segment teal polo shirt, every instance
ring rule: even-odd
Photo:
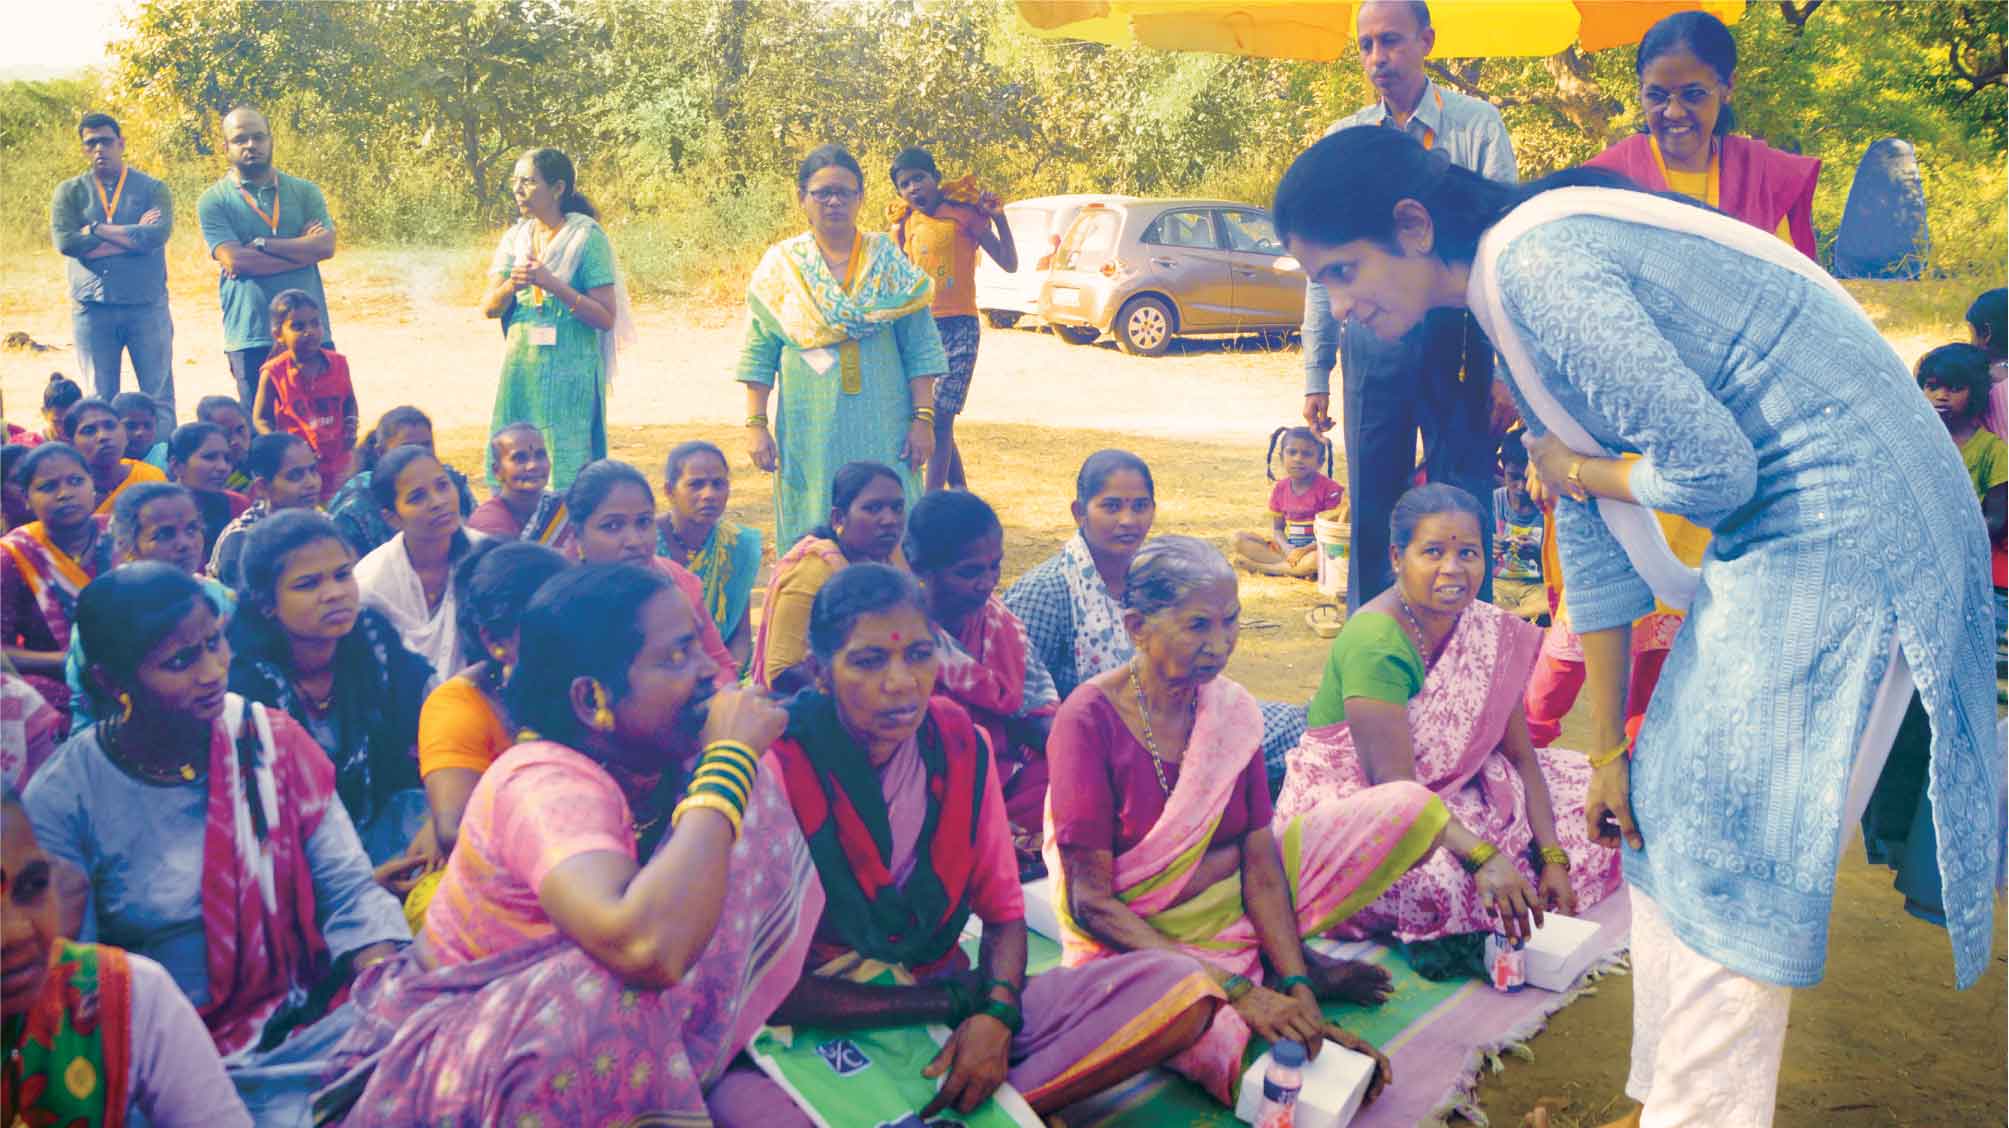
[[[279,223],[276,233],[243,196],[238,182],[228,173],[205,191],[198,201],[198,224],[212,258],[218,245],[231,241],[248,246],[258,237],[298,238],[316,220],[330,230],[334,229],[322,191],[311,182],[279,173],[275,186],[247,186],[265,216],[273,216],[276,199]],[[219,276],[219,299],[222,313],[226,352],[274,345],[270,327],[270,305],[275,296],[288,289],[306,290],[321,305],[324,321],[324,347],[334,348],[332,329],[318,265],[259,277]]]

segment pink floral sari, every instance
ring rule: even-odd
[[[1417,781],[1436,794],[1460,823],[1510,857],[1532,883],[1540,877],[1527,858],[1533,839],[1523,781],[1503,748],[1507,726],[1524,694],[1541,642],[1541,630],[1490,604],[1475,602],[1469,607],[1408,710]],[[1341,925],[1336,934],[1350,939],[1389,934],[1408,942],[1492,929],[1491,917],[1479,903],[1473,882],[1449,852],[1438,852]],[[1558,835],[1572,862],[1571,873],[1580,911],[1609,896],[1621,881],[1619,853],[1596,845],[1588,836],[1583,811],[1591,770],[1582,754],[1552,747],[1537,752],[1551,799]],[[1313,728],[1288,755],[1286,780],[1276,805],[1279,820],[1361,792],[1370,785],[1347,723]]]
[[[1256,932],[1244,909],[1239,873],[1179,902],[1210,844],[1235,785],[1259,750],[1263,722],[1256,700],[1239,684],[1219,677],[1201,688],[1194,728],[1163,815],[1139,843],[1114,859],[1113,883],[1119,900],[1195,957],[1261,983],[1263,975]],[[1292,891],[1299,935],[1306,938],[1330,932],[1431,852],[1447,817],[1443,806],[1424,788],[1410,783],[1370,789],[1276,820],[1272,827]],[[1199,1083],[1224,1104],[1231,1104],[1251,1029],[1235,1010],[1221,1007],[1202,1039],[1167,1064]],[[1119,954],[1083,930],[1068,914],[1065,873],[1054,837],[1049,802],[1045,853],[1062,933],[1063,963],[1071,967]]]

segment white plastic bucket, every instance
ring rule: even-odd
[[[1342,596],[1347,592],[1350,551],[1350,522],[1335,514],[1317,516],[1314,521],[1314,534],[1317,544],[1317,584],[1321,592],[1330,597]]]

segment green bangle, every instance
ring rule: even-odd
[[[1023,993],[1023,987],[1008,980],[999,978],[985,980],[980,989],[980,995],[990,998],[990,993],[995,989],[1001,987],[1010,992],[1015,1003],[1022,1003]]]
[[[1251,980],[1239,974],[1231,974],[1221,985],[1230,1003],[1236,1002],[1248,994],[1255,986]]]
[[[1315,989],[1311,979],[1304,975],[1291,975],[1278,980],[1274,988],[1278,993],[1289,993],[1297,986],[1301,985],[1309,989]]]
[[[758,427],[765,428],[769,426],[769,417],[764,414],[753,414],[748,416],[745,425],[749,427]]]
[[[946,1025],[953,1027],[958,1025],[977,1010],[977,1003],[959,978],[952,977],[944,980],[944,986],[949,996],[951,1015]]]
[[[1480,841],[1460,863],[1468,873],[1477,875],[1480,869],[1498,854],[1498,848],[1489,842]]]
[[[976,1013],[994,1018],[1005,1026],[1011,1034],[1015,1036],[1020,1033],[1024,1025],[1023,1015],[1019,1007],[1013,1004],[990,998]]]

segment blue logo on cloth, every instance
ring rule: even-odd
[[[818,1044],[816,1051],[830,1069],[840,1077],[849,1077],[866,1069],[872,1064],[870,1058],[854,1043],[847,1039],[838,1039]]]

